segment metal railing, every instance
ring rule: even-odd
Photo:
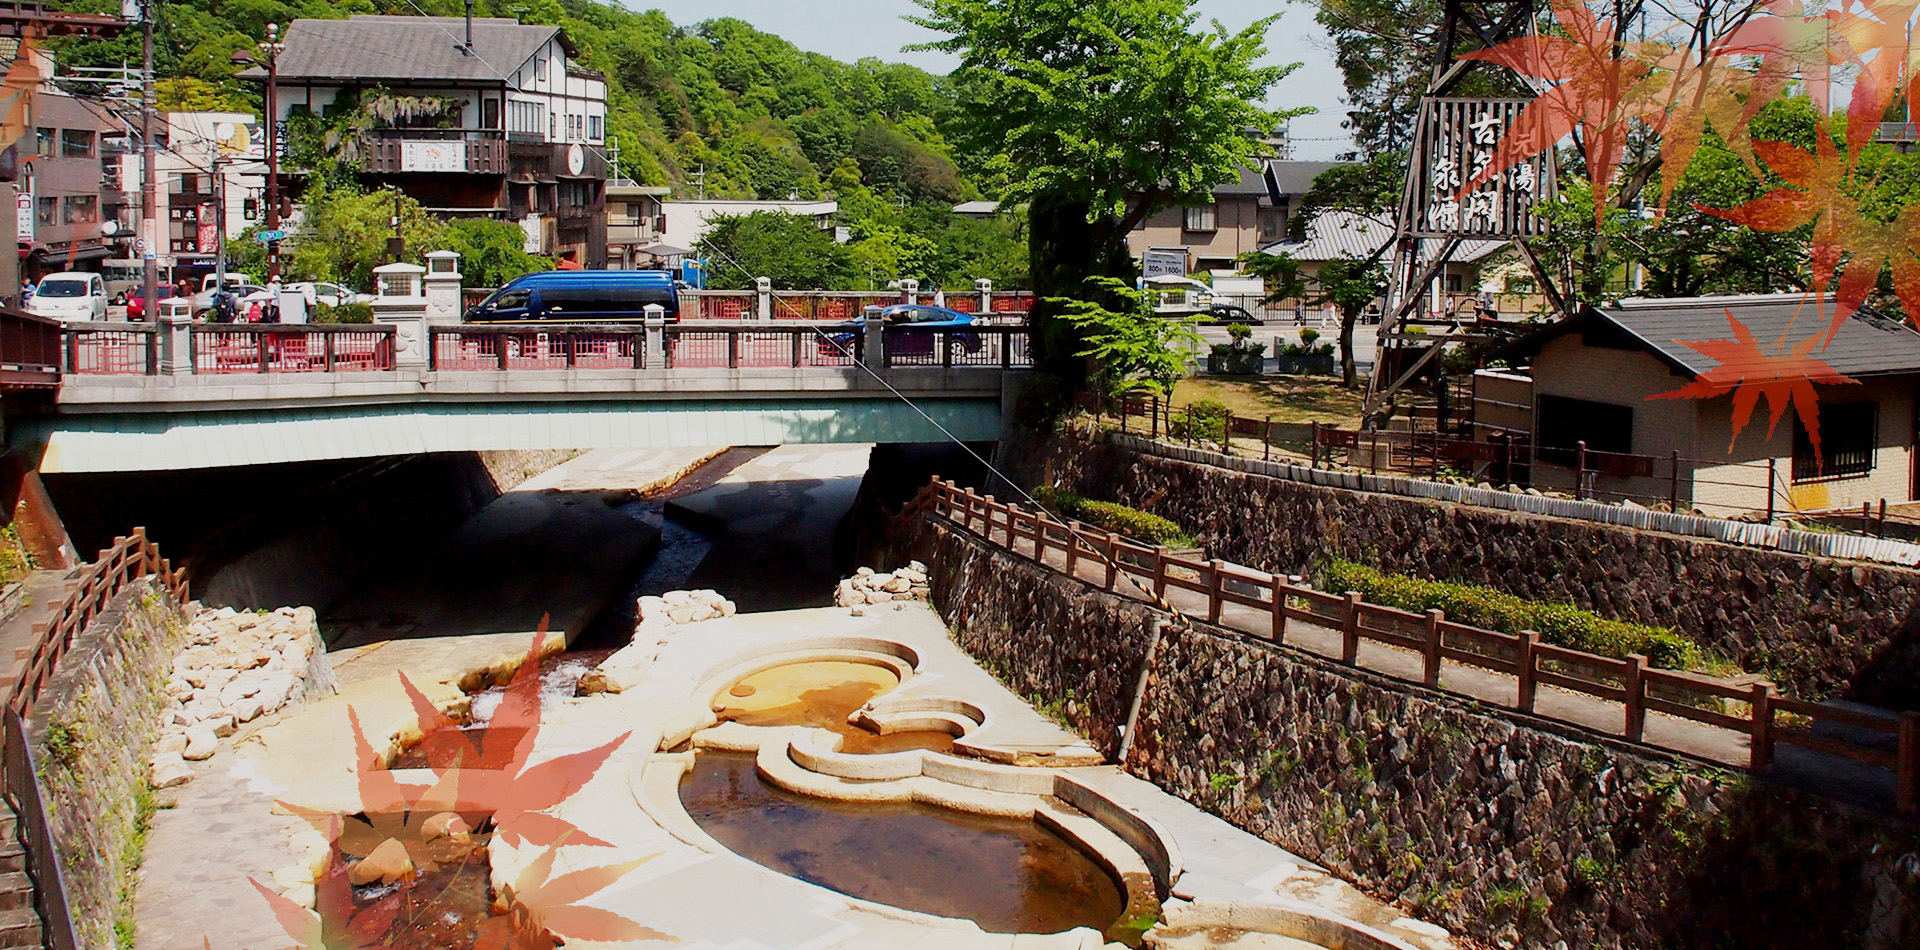
[[[665,328],[665,363],[668,368],[773,368],[850,367],[859,364],[865,356],[864,335],[858,330],[810,325],[705,327],[682,324]]]
[[[144,528],[136,528],[131,536],[121,537],[93,563],[81,569],[70,594],[54,608],[46,621],[33,624],[33,640],[13,682],[3,713],[4,779],[7,793],[16,808],[47,945],[55,950],[76,950],[78,942],[68,895],[65,864],[60,860],[38,779],[38,766],[29,738],[29,723],[36,703],[78,635],[129,585],[150,575],[176,608],[184,610],[189,600],[185,568],[174,569],[147,537]]]
[[[388,325],[310,324],[262,325],[196,325],[191,328],[191,363],[194,374],[347,372],[390,370],[394,368],[395,327]]]
[[[63,332],[65,342],[62,369],[69,374],[108,375],[150,374],[158,372],[158,334],[153,324],[90,322],[67,326]]]
[[[516,327],[470,326],[430,329],[429,368],[433,370],[584,369],[646,369],[645,331],[640,327],[594,325],[520,326]]]
[[[977,326],[965,329],[943,330],[917,330],[910,327],[889,327],[884,330],[885,366],[986,366],[1004,368],[1028,367],[1032,365],[1029,334],[1025,328],[989,326]]]
[[[10,308],[0,308],[0,382],[15,386],[57,386],[63,363],[61,322]]]
[[[1420,686],[1452,692],[1441,679],[1442,661],[1513,676],[1516,684],[1511,709],[1589,730],[1595,726],[1563,717],[1537,704],[1538,687],[1545,685],[1621,704],[1621,730],[1604,733],[1672,752],[1696,754],[1646,735],[1646,713],[1653,711],[1735,733],[1749,740],[1748,769],[1759,773],[1772,765],[1775,745],[1786,744],[1879,767],[1893,773],[1897,809],[1912,814],[1920,804],[1920,713],[1837,707],[1782,696],[1765,679],[1731,679],[1687,671],[1653,668],[1644,655],[1607,656],[1541,642],[1538,631],[1508,633],[1451,622],[1440,609],[1417,612],[1369,603],[1358,592],[1330,593],[1291,582],[1287,577],[1214,559],[1192,558],[1007,503],[936,478],[907,509],[929,512],[1007,551],[1115,592],[1122,573],[1163,599],[1171,588],[1204,596],[1199,612],[1209,624],[1223,625],[1275,645],[1285,645],[1290,622],[1301,621],[1339,632],[1341,664],[1358,667],[1361,643],[1374,642],[1413,652],[1422,657]],[[1099,582],[1080,577],[1083,562],[1100,575]],[[1048,561],[1049,552],[1058,552],[1061,567]]]

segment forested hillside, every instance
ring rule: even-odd
[[[1024,281],[1025,255],[1015,222],[953,220],[950,206],[994,190],[946,140],[954,100],[944,79],[913,67],[868,58],[851,65],[805,51],[736,19],[677,26],[657,11],[641,12],[588,0],[475,0],[474,14],[561,25],[580,49],[579,62],[608,76],[610,106],[608,139],[618,141],[620,170],[642,183],[671,185],[679,198],[698,194],[702,173],[708,198],[837,198],[856,240],[835,251],[830,283],[851,288],[902,276],[956,285],[971,277],[989,277],[1004,286]],[[462,16],[459,0],[336,0],[189,0],[159,3],[157,57],[162,109],[260,109],[259,88],[234,79],[230,54],[262,39],[266,23],[367,14]],[[55,40],[62,65],[116,65],[139,62],[139,36],[132,32],[113,41]],[[118,12],[119,0],[77,0],[62,5],[75,10]],[[721,283],[741,283],[748,275],[715,272]]]

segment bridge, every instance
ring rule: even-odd
[[[624,326],[555,324],[527,327],[391,325],[208,325],[179,322],[47,324],[21,314],[0,311],[0,386],[49,392],[33,410],[6,419],[11,444],[40,446],[43,473],[159,471],[421,453],[511,449],[996,440],[1010,395],[1031,363],[1027,330],[1016,325],[982,325],[950,331],[736,320]]]

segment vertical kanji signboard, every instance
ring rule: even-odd
[[[1534,214],[1535,204],[1552,196],[1554,185],[1551,148],[1462,193],[1462,186],[1479,178],[1499,153],[1515,116],[1529,104],[1529,100],[1510,99],[1427,98],[1419,126],[1423,146],[1413,154],[1424,158],[1409,170],[1415,179],[1412,237],[1527,238],[1546,233],[1546,224]]]

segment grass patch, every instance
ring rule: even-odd
[[[1653,667],[1694,670],[1705,664],[1699,646],[1669,628],[1608,619],[1570,604],[1535,602],[1491,588],[1390,574],[1347,561],[1329,559],[1317,567],[1316,585],[1329,592],[1359,592],[1368,602],[1418,612],[1439,608],[1454,622],[1511,633],[1534,629],[1549,643],[1617,658],[1633,653],[1645,654]]]
[[[1190,377],[1177,383],[1171,402],[1176,407],[1208,401],[1220,404],[1237,416],[1258,419],[1271,415],[1276,423],[1303,423],[1318,422],[1349,429],[1359,427],[1364,389],[1345,389],[1332,377],[1268,377],[1228,379],[1209,377]]]
[[[1034,499],[1056,516],[1065,519],[1076,520],[1144,542],[1178,548],[1192,547],[1192,537],[1173,521],[1147,512],[1114,503],[1091,500],[1065,490],[1049,486],[1038,486],[1032,492]]]

